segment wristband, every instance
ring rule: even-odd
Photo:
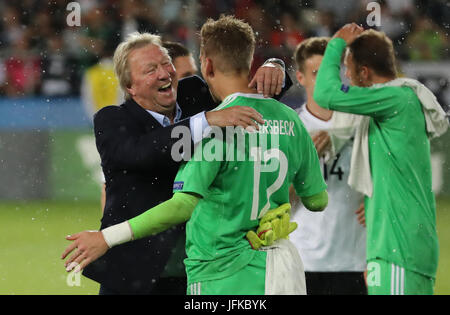
[[[132,231],[128,221],[124,221],[124,222],[111,226],[102,230],[101,231],[106,242],[109,248],[131,241],[134,239]]]

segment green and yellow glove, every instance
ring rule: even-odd
[[[272,245],[275,241],[283,238],[287,239],[290,233],[294,231],[297,227],[297,223],[293,222],[290,222],[290,212],[291,206],[288,202],[277,208],[269,211],[261,218],[259,226],[256,232],[252,230],[247,232],[246,236],[253,249],[258,249],[262,246],[267,246]]]

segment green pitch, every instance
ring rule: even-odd
[[[66,272],[60,256],[69,242],[65,240],[65,235],[88,229],[98,229],[101,215],[99,203],[74,202],[70,203],[64,202],[34,202],[30,203],[0,203],[0,225],[1,229],[0,246],[0,294],[97,294],[99,287],[97,283],[81,276],[79,280]]]
[[[65,235],[87,229],[98,229],[100,216],[100,204],[96,202],[56,202],[0,203],[0,294],[97,294],[99,288],[98,284],[84,277],[78,279],[65,271],[60,255],[69,242],[65,240]],[[441,199],[437,201],[438,211],[437,222],[440,245],[440,258],[435,294],[450,294],[450,199]]]
[[[445,199],[437,199],[437,227],[440,246],[440,256],[437,275],[436,278],[436,283],[435,294],[442,295],[450,295],[450,197]]]

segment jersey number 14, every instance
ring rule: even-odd
[[[340,157],[340,154],[337,154],[335,159],[334,159],[333,163],[329,172],[328,171],[328,167],[326,163],[323,163],[323,167],[324,177],[325,181],[327,181],[329,177],[329,176],[333,175],[338,176],[339,181],[341,181],[343,178],[344,173],[339,165],[337,168],[337,164]]]

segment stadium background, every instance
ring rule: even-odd
[[[0,294],[96,294],[99,286],[88,279],[65,273],[60,256],[66,245],[65,235],[87,229],[97,229],[101,215],[100,200],[101,171],[92,133],[92,113],[102,106],[119,103],[121,97],[111,66],[110,57],[116,45],[129,33],[135,30],[159,33],[164,39],[184,43],[193,53],[194,57],[198,56],[198,31],[207,17],[217,18],[221,13],[233,14],[248,21],[254,28],[258,40],[254,68],[271,56],[284,59],[293,80],[295,71],[291,57],[296,45],[308,36],[330,36],[344,23],[355,21],[367,27],[367,0],[314,1],[198,0],[135,0],[75,1],[75,8],[68,6],[70,1],[38,0],[7,1],[0,0],[0,44]],[[448,1],[387,0],[378,2],[381,7],[381,24],[378,28],[386,32],[395,44],[401,73],[421,80],[435,92],[444,107],[450,105],[450,42],[449,38],[450,6]],[[450,132],[432,143],[433,185],[437,198],[437,221],[441,253],[435,294],[450,294]],[[303,103],[304,92],[296,83],[282,100],[294,109]],[[73,14],[80,8],[79,25]]]

